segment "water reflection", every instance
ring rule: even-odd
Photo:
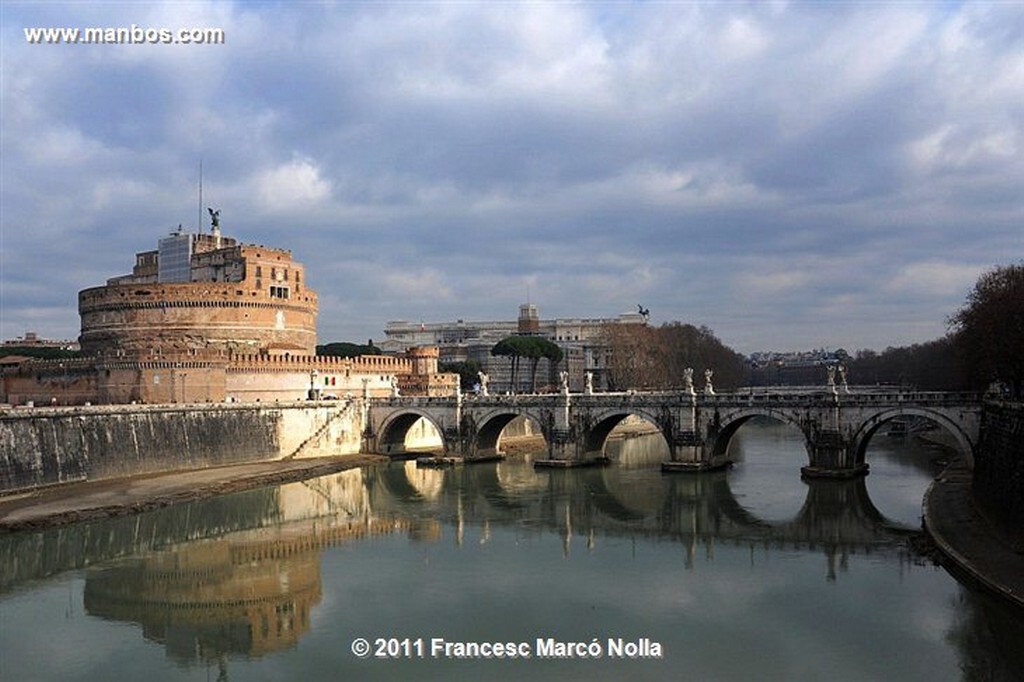
[[[124,565],[88,571],[83,598],[88,615],[138,624],[145,638],[164,644],[170,657],[182,663],[217,660],[224,654],[262,655],[283,647],[293,646],[310,627],[309,613],[321,599],[320,552],[308,547],[289,555],[283,546],[239,546],[230,541],[212,541],[128,561]],[[283,554],[278,558],[266,558],[263,553]]]
[[[495,598],[509,580],[516,590],[530,590],[514,580],[535,574],[538,561],[554,595],[571,588],[556,581],[560,570],[536,551],[553,538],[569,580],[594,580],[590,561],[609,575],[591,589],[623,591],[643,565],[639,557],[669,547],[678,562],[656,581],[670,592],[740,591],[786,579],[789,569],[771,569],[773,561],[789,563],[810,552],[820,560],[800,573],[793,595],[806,593],[810,581],[822,585],[857,583],[855,556],[878,557],[901,574],[919,561],[905,549],[905,538],[915,527],[886,517],[875,505],[865,480],[801,482],[787,451],[785,466],[769,468],[761,486],[799,492],[801,500],[784,514],[763,514],[742,489],[751,482],[742,468],[758,456],[756,448],[733,471],[696,476],[666,476],[656,467],[661,455],[645,450],[642,439],[624,439],[617,456],[623,465],[572,471],[534,471],[527,459],[447,469],[421,469],[404,462],[189,504],[140,515],[37,533],[0,537],[0,589],[9,598],[43,588],[51,575],[84,568],[83,602],[90,618],[131,624],[179,665],[224,664],[225,658],[256,661],[292,649],[302,640],[316,639],[317,613],[333,628],[363,626],[373,609],[402,608],[438,617],[434,609],[415,601],[433,595],[447,609],[459,593],[490,595],[471,599],[474,621],[493,610],[482,598]],[[1005,614],[964,591],[944,635],[956,650],[966,679],[1005,679],[1020,661],[1004,652],[1022,637],[1020,614]],[[415,578],[416,590],[396,590],[396,604],[371,602],[357,615],[336,616],[325,594],[337,593],[352,575],[360,575],[372,589],[345,588],[350,609]],[[470,549],[501,557],[482,593],[451,567],[469,559]],[[385,538],[401,535],[423,567],[404,573],[410,554]],[[370,574],[338,563],[365,557]],[[687,609],[670,609],[669,621],[697,617]],[[746,569],[735,565],[737,553],[750,553]],[[871,591],[853,599],[872,600],[878,585],[870,584]],[[18,653],[3,646],[6,658],[16,661]],[[503,606],[526,598],[522,591]]]
[[[947,638],[958,650],[963,681],[968,682],[982,682],[1019,679],[1024,673],[1024,621],[1019,613],[1011,610],[991,597],[963,589],[956,599],[955,610],[957,616]]]
[[[400,530],[412,531],[412,523],[402,520],[372,518],[362,472],[353,470],[343,473],[280,486],[269,491],[277,503],[252,519],[253,529],[230,532],[216,539],[178,543],[87,572],[84,593],[86,613],[106,619],[140,624],[145,638],[162,643],[171,658],[183,663],[216,661],[227,653],[256,656],[294,645],[310,628],[310,611],[321,599],[320,551],[323,547]],[[218,529],[221,525],[204,503],[195,503],[182,510],[185,516]],[[244,505],[249,494],[237,496]]]

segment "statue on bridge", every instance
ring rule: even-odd
[[[392,375],[390,380],[391,392],[391,397],[400,397],[400,392],[397,375]]]
[[[568,372],[564,370],[559,372],[561,391],[564,395],[569,395],[569,389]]]
[[[696,395],[693,378],[694,371],[692,367],[686,367],[683,372],[683,382],[684,392],[690,395]]]
[[[832,364],[826,365],[827,379],[826,384],[829,390],[834,394],[836,393],[836,385],[835,380],[836,366]]]
[[[840,377],[840,388],[841,392],[845,393],[849,393],[849,387],[847,381],[847,370],[846,366],[842,364],[838,366],[838,370]]]
[[[478,374],[479,386],[479,390],[478,394],[483,397],[487,397],[489,395],[488,391],[489,377],[485,372],[479,371]]]
[[[705,382],[704,393],[707,395],[713,395],[715,394],[712,382],[713,370],[707,368],[704,373]]]
[[[593,372],[589,371],[585,373],[585,395],[591,395],[594,393],[593,380]]]

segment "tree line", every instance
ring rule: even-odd
[[[514,335],[505,338],[498,342],[491,350],[491,356],[503,356],[511,358],[511,387],[518,387],[518,369],[522,358],[527,359],[530,365],[531,379],[531,392],[537,392],[537,371],[541,358],[549,361],[549,367],[553,369],[563,359],[563,351],[556,343],[544,337],[524,335]]]
[[[83,357],[81,351],[48,346],[18,346],[12,345],[0,348],[0,357],[4,357],[13,355],[27,357],[43,359],[67,359]]]
[[[881,353],[865,350],[859,351],[850,365],[850,376],[858,383],[875,383],[911,386],[927,390],[987,390],[994,386],[1009,397],[1018,398],[1024,396],[1024,269],[1024,262],[1007,266],[998,266],[981,275],[968,295],[964,304],[947,319],[948,332],[944,337],[924,343],[887,349]]]
[[[602,331],[602,342],[606,349],[606,367],[609,390],[662,390],[682,387],[685,368],[693,368],[698,382],[708,368],[713,371],[712,385],[726,389],[735,388],[743,384],[747,377],[747,364],[745,358],[718,339],[712,330],[705,326],[696,326],[675,321],[657,327],[644,324],[607,324]]]

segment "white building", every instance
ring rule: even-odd
[[[568,371],[570,389],[575,392],[583,391],[587,371],[593,373],[595,391],[607,388],[607,351],[603,332],[608,324],[645,324],[646,318],[639,313],[626,313],[614,318],[564,318],[540,320],[536,304],[521,304],[518,320],[496,321],[467,321],[420,323],[389,321],[385,328],[386,340],[379,345],[386,354],[401,353],[416,346],[437,346],[440,350],[440,364],[446,364],[474,360],[490,378],[489,390],[495,393],[511,392],[511,361],[507,358],[490,356],[491,348],[502,339],[515,334],[542,336],[556,343],[562,348],[564,356],[558,367],[553,367],[545,360],[541,360],[537,369],[537,390],[554,390],[558,385],[558,371]],[[516,392],[528,392],[532,382],[530,362],[523,360],[518,374]]]

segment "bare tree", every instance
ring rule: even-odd
[[[968,296],[965,305],[949,318],[949,325],[976,381],[985,384],[994,381],[1004,382],[1015,398],[1021,398],[1024,385],[1024,262],[1013,265],[996,267],[981,276]]]
[[[605,327],[603,337],[609,353],[608,366],[610,387],[616,389],[668,389],[682,387],[684,370],[690,366],[702,374],[706,369],[714,370],[717,384],[726,388],[739,386],[745,378],[746,365],[742,357],[719,340],[709,328],[674,322],[657,327],[635,324],[610,324]]]

